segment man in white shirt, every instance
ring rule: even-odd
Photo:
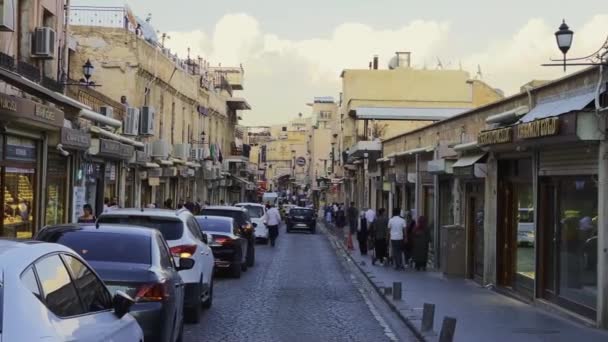
[[[392,218],[388,221],[388,227],[390,231],[391,249],[392,256],[394,261],[394,265],[396,270],[404,269],[403,262],[403,251],[404,245],[407,240],[407,237],[405,233],[406,223],[404,219],[400,215],[400,209],[393,209],[393,214]]]
[[[269,231],[269,237],[272,248],[273,246],[274,248],[276,237],[277,239],[279,226],[281,222],[281,216],[279,210],[273,205],[269,205],[264,221]]]

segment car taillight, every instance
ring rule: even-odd
[[[188,258],[192,257],[195,253],[197,246],[195,245],[178,245],[180,246],[175,246],[170,248],[170,250],[173,256],[183,258]]]
[[[222,246],[232,245],[234,242],[234,240],[228,237],[218,236],[219,237],[214,237],[214,242],[217,244],[224,245]]]
[[[167,287],[166,283],[156,283],[152,284],[146,284],[141,286],[137,291],[135,298],[134,298],[136,302],[150,302],[161,301],[168,297]]]

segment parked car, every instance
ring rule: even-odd
[[[252,222],[256,224],[254,231],[254,233],[256,240],[261,240],[266,243],[268,242],[269,238],[269,232],[267,227],[264,221],[266,213],[266,208],[264,205],[257,203],[237,203],[236,206],[241,207],[246,209]]]
[[[288,233],[294,230],[301,230],[299,229],[309,230],[312,234],[316,234],[316,218],[315,211],[310,208],[299,207],[295,207],[290,210],[286,220],[286,229]]]
[[[0,341],[81,341],[85,342],[106,341],[143,341],[143,332],[135,319],[128,313],[134,302],[131,297],[119,290],[112,296],[96,272],[76,252],[62,245],[35,241],[23,242],[0,240]]]
[[[99,224],[135,225],[159,230],[169,245],[170,251],[174,258],[193,258],[195,262],[193,269],[178,271],[185,284],[185,301],[184,306],[185,318],[187,322],[196,323],[200,321],[201,307],[208,308],[212,305],[213,295],[213,282],[214,258],[211,249],[208,245],[208,237],[201,233],[200,228],[193,215],[186,209],[175,210],[159,209],[140,209],[114,209],[101,215],[98,220]]]
[[[518,215],[517,239],[518,245],[523,246],[534,246],[535,241],[534,218],[534,208],[519,208]]]
[[[234,219],[240,229],[239,234],[247,239],[248,242],[247,247],[247,253],[246,258],[248,267],[253,267],[255,262],[255,245],[254,228],[258,225],[251,221],[246,209],[244,208],[233,206],[208,206],[201,211],[201,216],[219,216],[230,217]]]
[[[231,217],[213,216],[197,216],[196,218],[203,232],[212,236],[210,243],[215,259],[215,266],[218,268],[227,268],[233,277],[240,278],[242,271],[247,271],[248,266],[246,260],[248,239],[240,234],[240,230],[235,220]]]
[[[92,266],[113,294],[122,291],[136,300],[130,312],[138,322],[144,333],[145,341],[180,341],[183,333],[184,284],[177,271],[191,269],[194,265],[194,260],[190,258],[181,258],[178,266],[174,265],[168,246],[161,233],[153,229],[111,225],[103,225],[97,226],[71,224],[44,227],[38,234],[36,240],[62,244],[74,250]]]
[[[283,220],[286,220],[289,213],[291,209],[297,207],[296,205],[292,204],[283,204],[279,209]]]

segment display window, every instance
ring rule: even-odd
[[[108,199],[112,205],[116,198],[117,200],[117,188],[118,170],[116,162],[107,162],[105,166],[104,181],[104,199]]]
[[[57,154],[48,154],[46,194],[46,202],[45,225],[52,225],[66,222],[66,207],[65,209],[67,185],[67,159]]]

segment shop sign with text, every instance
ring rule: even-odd
[[[477,141],[479,145],[488,145],[506,143],[512,142],[513,136],[513,131],[511,127],[503,128],[492,130],[479,132]]]
[[[555,135],[559,133],[559,117],[551,117],[544,119],[536,120],[531,122],[519,124],[517,127],[517,137],[521,139],[525,139],[536,138]]]

